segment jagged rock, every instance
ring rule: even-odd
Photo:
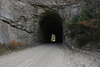
[[[66,33],[66,26],[65,28],[64,24],[70,20],[76,15],[80,14],[85,5],[85,2],[81,0],[78,0],[77,2],[74,0],[0,0],[0,42],[3,43],[9,43],[12,39],[16,38],[16,40],[20,42],[24,41],[28,44],[34,44],[32,43],[38,42],[38,38],[39,32],[38,33],[39,26],[40,25],[38,25],[41,19],[41,16],[45,14],[46,11],[54,11],[58,13],[61,17],[63,19],[63,30],[64,34],[63,36],[65,40],[66,38],[65,39]]]

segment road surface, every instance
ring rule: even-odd
[[[52,44],[44,44],[46,45],[35,46],[37,47],[28,48],[20,51],[9,53],[11,54],[5,55],[0,56],[0,67],[99,67],[100,61],[100,59],[96,58],[95,58],[92,56],[84,54],[78,52],[74,52],[68,49],[69,48],[64,49],[63,47]]]

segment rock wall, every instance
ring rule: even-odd
[[[6,43],[6,44],[10,42],[11,40],[15,39],[20,42],[24,42],[23,41],[27,43],[28,45],[33,44],[37,42],[38,42],[39,32],[39,23],[42,18],[43,15],[48,11],[52,11],[56,12],[60,15],[63,20],[63,41],[66,42],[66,28],[65,24],[69,21],[76,15],[80,14],[85,5],[85,2],[81,0],[0,0],[0,43]]]

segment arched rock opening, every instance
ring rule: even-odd
[[[62,23],[63,25],[62,21],[63,21],[59,14],[55,12],[47,12],[42,18],[42,20],[41,20],[39,25],[40,29],[39,34],[41,35],[39,37],[41,42],[43,43],[62,43],[63,41],[63,30]],[[51,40],[52,37],[51,36],[53,33],[55,36],[55,41],[53,42]]]

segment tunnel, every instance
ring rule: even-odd
[[[45,14],[42,18],[40,22],[40,35],[41,39],[40,37],[41,40],[39,40],[43,43],[62,43],[63,41],[63,30],[62,23],[63,25],[62,21],[63,21],[59,14],[55,12],[49,12]],[[56,36],[55,37],[55,41],[51,41],[52,35]]]

